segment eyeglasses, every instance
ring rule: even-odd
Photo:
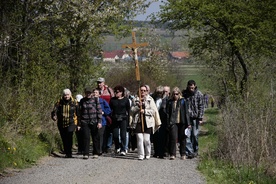
[[[179,95],[179,93],[174,93],[174,95]]]

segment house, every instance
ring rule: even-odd
[[[176,62],[180,62],[188,60],[190,57],[190,53],[185,51],[178,51],[174,52],[169,52],[168,59],[170,61]]]

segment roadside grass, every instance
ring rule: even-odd
[[[265,173],[262,169],[258,170],[252,168],[247,166],[234,166],[230,163],[222,159],[217,156],[218,148],[218,135],[217,128],[219,125],[219,108],[209,108],[205,110],[205,115],[207,120],[205,124],[201,128],[201,134],[199,138],[200,157],[200,161],[198,167],[198,169],[202,172],[205,177],[208,184],[265,184],[269,184],[276,183],[276,178],[270,178],[263,173]]]
[[[18,168],[20,169],[28,167],[35,164],[38,159],[47,154],[48,145],[41,141],[33,135],[29,135],[27,136],[17,137],[13,138],[9,141],[0,136],[0,173],[6,174],[5,173],[6,169],[13,169]]]

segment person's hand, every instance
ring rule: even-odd
[[[54,116],[52,117],[53,121],[56,121],[58,119],[56,118],[58,117]]]
[[[203,120],[199,121],[199,125],[203,125],[203,121],[201,121]]]
[[[77,131],[78,131],[82,128],[80,126],[77,126]]]
[[[97,126],[98,129],[102,128],[102,124],[100,123],[98,123]]]
[[[141,109],[140,112],[142,114],[144,114],[144,109]]]

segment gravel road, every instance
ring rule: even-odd
[[[87,160],[83,160],[81,155],[73,155],[74,158],[49,157],[45,157],[39,161],[37,165],[30,168],[11,173],[9,177],[4,177],[0,179],[0,184],[89,184],[87,183],[96,184],[106,184],[110,183],[117,184],[168,184],[174,183],[179,184],[181,183],[186,184],[202,184],[206,183],[205,179],[197,170],[198,158],[185,160],[180,160],[179,154],[175,160],[153,158],[153,157],[148,160],[139,161],[137,158],[137,153],[133,151],[124,156],[116,156],[113,154],[106,154],[101,156],[97,159],[92,159],[92,156]]]

